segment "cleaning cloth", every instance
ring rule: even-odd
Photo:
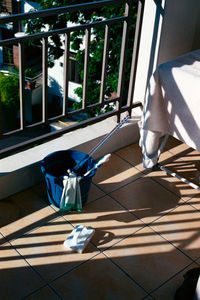
[[[87,227],[83,225],[78,224],[75,228],[67,238],[64,243],[64,246],[67,248],[79,253],[82,253],[89,242],[94,234],[95,230],[92,228]]]
[[[68,171],[68,175],[63,177],[63,190],[60,203],[60,209],[69,211],[72,210],[82,211],[81,191],[80,190],[80,180],[82,178],[69,170]]]

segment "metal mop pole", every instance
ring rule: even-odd
[[[126,122],[127,122],[130,117],[129,115],[127,116],[119,123],[113,128],[111,132],[106,135],[94,148],[90,150],[91,151],[87,154],[90,156],[92,156],[106,141],[118,130],[119,130],[122,125]],[[72,171],[76,172],[89,158],[89,157],[79,162],[72,170]]]
[[[167,173],[172,176],[175,177],[183,182],[187,184],[193,188],[200,191],[200,187],[197,185],[182,177],[177,174],[178,173],[173,172],[166,168],[158,164],[157,163],[157,167],[159,167],[159,168]]]
[[[126,116],[120,123],[116,125],[116,127],[112,129],[112,131],[105,136],[93,149],[91,149],[89,153],[87,154],[91,156],[107,141],[117,130],[119,130],[124,123],[127,122],[130,117],[131,116]]]

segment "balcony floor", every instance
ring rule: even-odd
[[[100,168],[94,178],[87,204],[84,208],[82,213],[62,213],[53,206],[48,205],[45,184],[41,184],[4,200],[0,201],[1,249],[0,254],[1,258],[0,283],[1,299],[59,299],[118,300],[157,299],[168,300],[172,299],[176,290],[183,282],[183,274],[188,270],[200,266],[200,253],[199,249],[200,239],[200,193],[187,185],[161,171],[146,172],[141,165],[142,157],[138,144],[134,144],[112,154],[111,160]],[[195,182],[199,180],[199,175],[200,154],[174,139],[170,139],[159,161]],[[95,228],[95,234],[83,254],[71,253],[63,247],[63,242],[76,224],[82,224]]]

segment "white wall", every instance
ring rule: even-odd
[[[146,0],[145,3],[144,11],[142,28],[139,54],[135,88],[134,97],[134,101],[143,101],[145,94],[146,84],[151,73],[151,70],[155,68],[157,64],[157,60],[160,42],[161,31],[162,27],[163,19],[163,13],[165,2],[165,0],[161,1],[161,5],[157,5],[154,0]]]
[[[178,56],[191,51],[194,50],[194,43],[197,23],[199,18],[200,6],[200,0],[167,0],[166,4],[165,13],[161,38],[160,47],[159,59],[159,63],[165,62]],[[199,47],[200,45],[200,38],[199,40]]]
[[[134,97],[134,101],[143,101],[145,96],[146,86],[151,75],[158,64],[175,58],[178,56],[198,48],[200,48],[200,18],[198,17],[200,14],[200,0],[146,0],[144,14],[141,39],[137,72],[136,77],[136,83]],[[161,5],[157,4],[161,2]]]

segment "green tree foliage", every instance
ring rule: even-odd
[[[19,79],[17,75],[13,74],[8,74],[0,73],[0,95],[2,103],[2,104],[4,110],[16,111],[19,107]]]
[[[123,15],[124,13],[124,6],[106,6],[108,7],[98,8],[95,10],[86,10],[69,14],[63,14],[56,16],[47,17],[40,19],[30,20],[27,24],[27,33],[34,33],[42,31],[40,30],[45,30],[45,26],[48,24],[50,30],[53,30],[66,27],[68,21],[78,24],[84,24]],[[104,44],[105,26],[99,26],[92,29],[92,36],[90,46],[90,52],[88,90],[88,104],[92,104],[99,101],[102,63]],[[120,56],[122,36],[122,23],[116,23],[110,27],[109,52],[105,95],[108,99],[113,91],[117,91]],[[70,35],[71,49],[75,51],[76,55],[75,57],[78,62],[78,69],[81,80],[83,81],[84,71],[84,56],[85,50],[81,48],[85,34],[85,31],[75,31]],[[131,10],[131,21],[129,25],[129,34],[128,45],[124,94],[126,96],[128,86],[131,60],[135,27],[136,15],[136,10],[137,0],[135,0],[134,4]],[[57,59],[63,55],[62,38],[56,35],[51,37],[51,42],[49,45],[49,60],[50,66],[53,66],[54,60]],[[82,4],[84,1],[72,0],[36,0],[40,3],[41,9],[46,9],[76,4]],[[79,88],[75,90],[76,94],[82,99],[83,89],[83,85]]]

